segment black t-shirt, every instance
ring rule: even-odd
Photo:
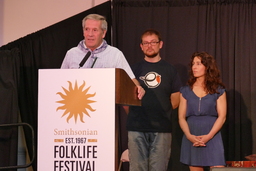
[[[144,60],[132,66],[132,69],[137,79],[146,92],[142,100],[142,106],[130,106],[129,112],[127,120],[127,131],[152,132],[171,132],[171,118],[172,106],[170,100],[170,95],[173,93],[178,92],[181,86],[181,82],[176,70],[172,65],[165,61],[161,60],[156,63],[151,63]]]

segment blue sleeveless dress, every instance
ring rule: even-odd
[[[193,92],[189,86],[185,86],[180,89],[183,97],[187,100],[187,108],[186,115],[187,121],[191,134],[196,135],[203,135],[208,134],[216,120],[218,115],[216,108],[216,104],[217,100],[225,91],[225,89],[218,89],[219,94],[208,94],[204,97],[200,98]],[[219,131],[211,140],[207,142],[205,147],[193,147],[193,144],[187,139],[185,135],[183,135],[181,149],[181,153],[180,160],[181,162],[190,166],[209,166],[226,165],[225,160],[224,154],[224,150],[222,138]]]

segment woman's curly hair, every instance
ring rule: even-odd
[[[213,56],[212,56],[206,52],[196,52],[192,54],[191,59],[189,66],[189,75],[190,77],[188,81],[188,85],[192,88],[192,87],[195,82],[197,78],[195,77],[194,77],[192,69],[193,63],[194,58],[197,57],[201,59],[201,63],[206,67],[205,76],[205,82],[204,80],[205,86],[205,91],[210,94],[219,93],[218,90],[218,88],[225,88],[225,86],[222,82],[220,76],[220,72],[218,68],[215,60]]]

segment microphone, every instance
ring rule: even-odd
[[[95,58],[91,67],[92,69],[98,57],[95,57]]]
[[[79,68],[83,66],[86,61],[91,54],[91,52],[89,50],[83,59],[80,63],[79,65],[80,67]]]

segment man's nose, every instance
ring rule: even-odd
[[[93,31],[91,30],[89,30],[88,33],[89,36],[93,35]]]

